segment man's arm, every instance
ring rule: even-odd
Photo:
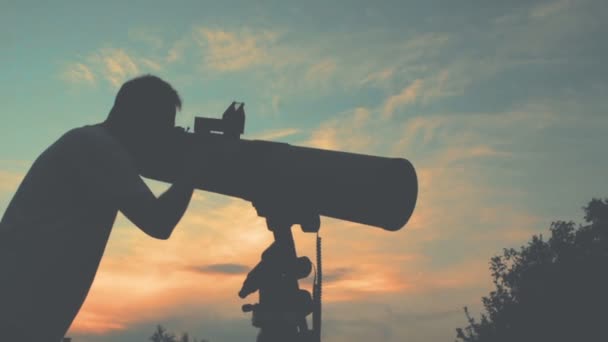
[[[193,193],[193,177],[197,171],[191,164],[184,171],[184,176],[179,178],[170,188],[157,198],[150,190],[139,175],[133,160],[121,144],[113,139],[109,139],[107,135],[89,131],[85,135],[81,129],[65,137],[68,148],[73,148],[73,156],[70,160],[74,171],[74,176],[81,181],[79,183],[92,200],[100,205],[109,205],[117,208],[135,225],[150,236],[160,239],[168,239],[173,230],[184,214],[188,206]]]
[[[151,193],[131,198],[126,198],[119,203],[119,209],[125,216],[139,228],[147,234],[158,239],[168,239],[176,226],[183,216],[190,202],[193,192],[193,187],[185,181],[178,181],[157,198]]]

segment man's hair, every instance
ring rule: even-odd
[[[149,117],[150,112],[159,113],[159,111],[168,115],[174,115],[175,111],[181,109],[182,103],[180,96],[177,92],[170,84],[158,77],[148,74],[131,79],[124,83],[119,90],[115,99],[114,105],[108,116],[108,121],[135,124],[139,121],[161,119]]]

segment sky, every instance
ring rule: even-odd
[[[0,208],[3,212],[33,160],[68,129],[104,121],[122,82],[148,72],[169,81],[180,94],[184,102],[176,124],[191,127],[195,116],[218,117],[233,100],[246,102],[245,139],[262,139],[310,147],[408,159],[416,167],[419,183],[418,203],[409,223],[399,231],[389,232],[354,223],[323,217],[321,222],[324,262],[323,341],[454,341],[456,328],[465,326],[464,305],[477,317],[482,311],[481,298],[492,290],[488,261],[504,248],[524,245],[533,234],[548,235],[552,220],[582,221],[582,207],[594,197],[608,197],[606,145],[608,126],[606,21],[608,5],[602,0],[490,1],[130,1],[68,1],[40,2],[0,0],[0,101],[2,108],[0,131]],[[147,340],[159,322],[170,331],[219,342],[254,340],[257,331],[239,307],[257,299],[236,297],[243,280],[273,237],[249,202],[197,190],[189,209],[167,241],[152,239],[119,215],[90,293],[69,332],[74,342],[131,342]],[[298,255],[314,256],[314,235],[294,229]],[[145,180],[158,196],[169,185]],[[310,290],[310,278],[301,285]]]

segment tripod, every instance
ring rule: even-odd
[[[293,224],[300,224],[305,232],[318,232],[320,225],[319,215],[304,213],[300,211],[288,210],[283,206],[283,210],[278,210],[276,206],[271,207],[253,204],[258,211],[258,215],[266,217],[267,228],[274,233],[274,241],[262,254],[261,260],[249,273],[239,293],[240,298],[244,298],[259,289],[259,303],[242,305],[243,312],[252,312],[252,325],[261,329],[255,342],[320,342],[320,311],[321,307],[320,294],[321,286],[320,251],[317,256],[317,269],[314,294],[314,299],[309,292],[299,288],[298,279],[307,277],[311,272],[312,264],[307,257],[297,257],[291,228]],[[306,316],[313,313],[313,328],[309,329]],[[320,238],[317,238],[317,247],[320,247]]]

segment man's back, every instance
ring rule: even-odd
[[[126,150],[100,125],[83,127],[69,131],[39,156],[25,177],[5,212],[0,225],[0,330],[14,332],[16,340],[31,341],[53,340],[59,341],[68,328],[84,301],[96,272],[118,210],[116,197],[131,191],[149,191],[138,175]]]

